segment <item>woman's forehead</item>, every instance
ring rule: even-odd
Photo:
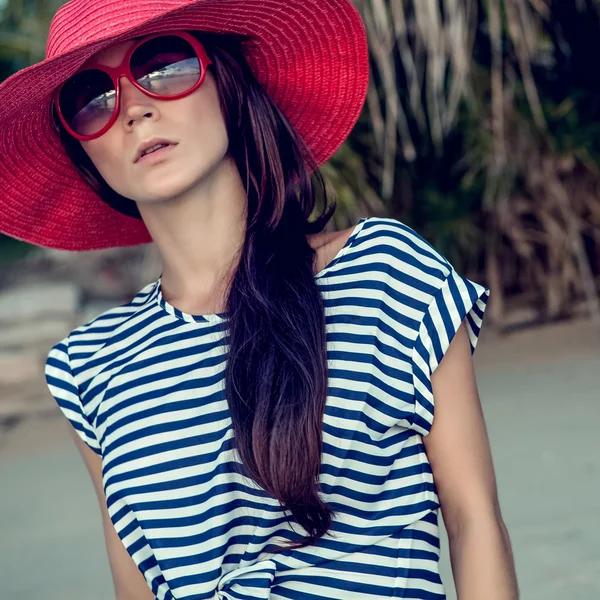
[[[114,67],[121,63],[126,53],[129,49],[139,38],[131,38],[125,41],[113,44],[93,55],[87,62],[99,63],[106,66]]]

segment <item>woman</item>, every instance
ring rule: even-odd
[[[322,233],[333,212],[317,169],[346,138],[363,105],[368,77],[366,42],[360,18],[347,0],[199,0],[157,1],[73,0],[57,12],[49,33],[48,59],[3,83],[1,119],[8,154],[0,170],[4,232],[40,245],[77,250],[154,242],[163,260],[162,277],[141,289],[134,299],[77,328],[50,350],[45,370],[49,388],[70,423],[100,500],[108,553],[118,600],[215,598],[240,599],[445,598],[438,570],[439,548],[437,518],[440,505],[449,531],[454,576],[460,599],[513,600],[517,594],[509,540],[499,509],[491,457],[471,363],[489,290],[458,275],[449,262],[413,231],[393,218],[365,218],[345,232]]]

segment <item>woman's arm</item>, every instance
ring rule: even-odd
[[[431,430],[424,440],[438,492],[443,516],[448,533],[453,574],[459,600],[518,600],[518,590],[510,540],[501,515],[490,447],[477,388],[466,326],[463,322],[439,365],[432,375],[432,385],[434,400],[434,418]]]
[[[106,545],[109,562],[115,586],[116,600],[154,600],[155,598],[143,576],[135,564],[116,532],[108,514],[102,480],[102,467],[101,458],[83,442],[71,426],[71,433],[78,449],[83,458],[94,485],[100,505]]]

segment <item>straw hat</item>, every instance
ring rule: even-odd
[[[111,44],[142,35],[171,30],[194,30],[248,35],[252,38],[245,51],[249,64],[261,83],[301,135],[319,164],[325,162],[348,136],[359,115],[365,99],[368,82],[368,52],[364,27],[357,10],[347,0],[72,0],[59,9],[51,23],[45,60],[14,74],[0,86],[0,233],[41,246],[78,251],[143,244],[152,241],[143,221],[123,215],[106,205],[83,180],[66,154],[52,126],[51,113],[51,96],[56,87],[77,71],[88,58]]]

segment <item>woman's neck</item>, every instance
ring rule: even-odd
[[[222,288],[227,285],[228,276],[237,263],[245,235],[247,198],[243,184],[233,161],[226,157],[206,179],[177,197],[162,202],[138,204],[143,219],[162,259],[162,283],[165,299],[188,303],[190,298],[200,305],[219,304],[225,292]],[[222,312],[219,310],[208,310],[207,312]]]

